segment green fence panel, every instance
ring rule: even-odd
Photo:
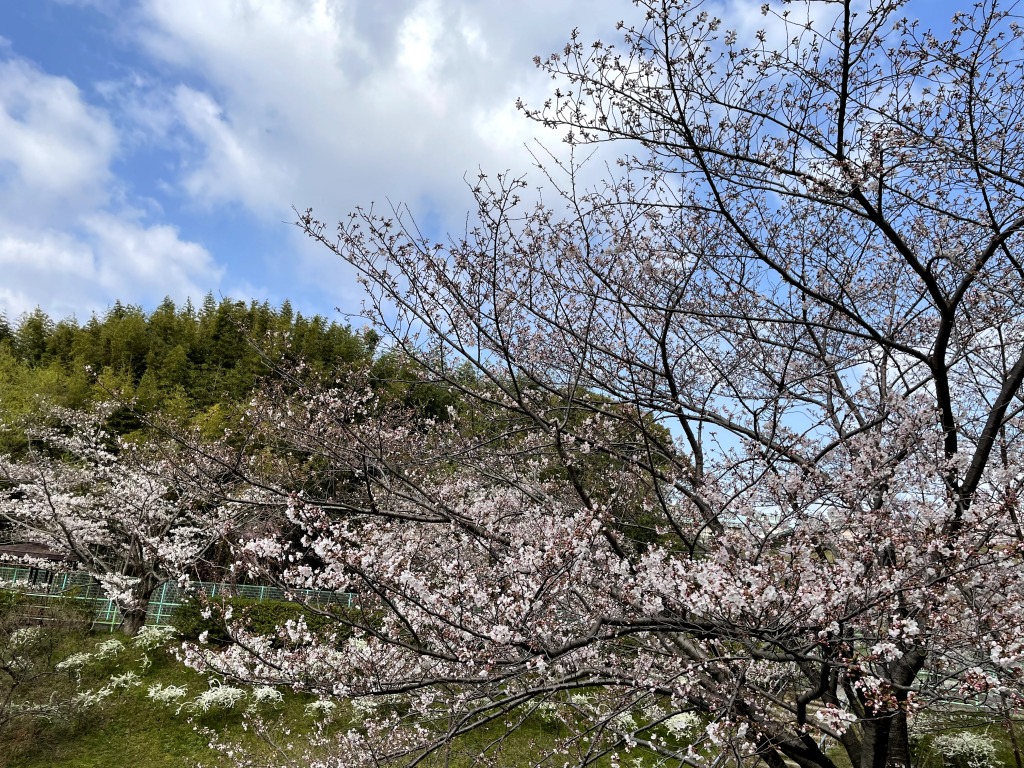
[[[115,631],[121,624],[121,615],[115,604],[105,596],[101,586],[88,574],[77,572],[57,572],[20,565],[0,565],[0,587],[18,591],[32,598],[29,607],[44,614],[60,600],[74,600],[91,604],[95,612],[94,628]],[[253,584],[234,584],[207,582],[191,582],[192,590],[205,592],[209,597],[242,597],[262,602],[271,601],[302,602],[353,607],[356,595],[350,593],[303,589],[285,590],[273,586]],[[165,582],[154,592],[148,607],[146,624],[152,626],[171,626],[175,612],[186,598],[186,594],[173,582]]]

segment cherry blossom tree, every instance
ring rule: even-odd
[[[907,722],[925,710],[1018,708],[1024,694],[1024,534],[1020,521],[1024,338],[1020,245],[1024,216],[1022,32],[1015,16],[989,0],[955,16],[946,35],[909,21],[914,6],[892,0],[764,5],[763,30],[732,30],[699,2],[641,0],[643,25],[620,28],[625,44],[587,43],[574,35],[562,52],[536,63],[558,86],[548,103],[521,109],[574,144],[623,143],[618,177],[584,190],[578,166],[547,161],[548,202],[531,202],[526,181],[508,176],[478,180],[476,217],[464,235],[436,243],[423,236],[407,212],[356,211],[333,231],[306,212],[298,226],[358,270],[368,291],[367,312],[391,344],[461,398],[448,421],[425,422],[375,404],[371,395],[330,390],[269,398],[251,414],[290,460],[262,466],[263,488],[276,486],[301,539],[249,541],[248,568],[272,562],[288,584],[360,591],[363,613],[346,617],[350,633],[329,638],[292,624],[273,639],[238,634],[240,644],[217,656],[195,648],[195,658],[238,677],[299,685],[327,696],[404,700],[338,741],[340,765],[404,757],[412,763],[472,730],[550,715],[566,728],[561,760],[587,764],[618,748],[642,748],[671,764],[701,764],[712,756],[834,768],[837,747],[858,767],[912,764]],[[472,759],[500,764],[498,737]]]
[[[214,504],[195,481],[204,471],[194,460],[191,465],[193,477],[181,471],[184,465],[170,460],[170,456],[121,442],[103,429],[104,408],[88,413],[52,406],[43,418],[25,429],[32,444],[24,458],[0,457],[0,519],[12,527],[15,540],[40,545],[50,552],[65,556],[61,564],[47,563],[49,567],[75,567],[93,576],[123,615],[121,630],[132,636],[144,625],[148,604],[156,589],[168,580],[190,574],[215,542],[229,534],[242,513],[238,506]]]

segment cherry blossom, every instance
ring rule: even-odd
[[[356,701],[398,696],[403,702],[337,739],[339,765],[376,764],[451,748],[469,730],[556,715],[569,729],[555,762],[588,764],[609,750],[642,747],[675,764],[700,764],[711,755],[834,768],[828,745],[840,745],[855,766],[911,765],[907,724],[923,713],[958,705],[998,713],[1021,705],[1024,622],[1024,534],[1020,522],[1024,361],[1024,274],[1019,245],[1024,224],[1022,29],[1014,16],[985,1],[956,16],[948,33],[934,33],[906,20],[902,2],[766,4],[764,30],[731,31],[696,2],[643,2],[645,24],[621,29],[623,44],[587,43],[574,35],[561,53],[537,62],[558,88],[546,105],[521,109],[575,145],[618,140],[624,152],[616,177],[588,190],[584,167],[549,161],[544,203],[511,174],[473,181],[476,209],[464,234],[433,242],[405,211],[356,211],[333,229],[304,212],[297,226],[359,271],[368,293],[366,311],[391,348],[419,363],[423,383],[444,388],[460,405],[433,421],[382,399],[356,378],[330,388],[269,391],[249,413],[264,452],[238,464],[251,484],[274,494],[295,535],[253,537],[239,566],[294,586],[357,591],[358,609],[334,616],[336,632],[293,623],[264,638],[237,627],[233,647],[191,647],[188,657],[229,677]],[[702,726],[683,739],[664,724],[691,713]],[[499,764],[500,739],[473,761]]]
[[[18,540],[36,543],[65,556],[63,567],[74,567],[92,575],[123,615],[122,630],[131,635],[143,627],[150,598],[162,583],[188,574],[216,541],[226,537],[246,512],[236,505],[211,503],[211,497],[195,491],[197,487],[166,454],[145,456],[142,448],[118,441],[103,430],[104,408],[88,413],[53,407],[43,422],[29,425],[27,431],[33,443],[27,455],[16,460],[0,456],[0,476],[6,485],[0,497],[0,519],[11,525]]]

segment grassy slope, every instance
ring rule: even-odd
[[[245,729],[242,711],[215,711],[203,714],[174,713],[177,708],[152,701],[145,693],[153,684],[187,686],[191,699],[209,688],[205,678],[188,669],[160,650],[149,654],[153,663],[143,671],[136,662],[139,654],[128,649],[116,659],[91,665],[82,671],[83,688],[98,688],[112,675],[131,669],[140,672],[141,685],[115,693],[100,707],[82,713],[76,722],[43,723],[0,734],[0,768],[178,768],[200,764],[206,768],[227,768],[236,762],[208,746],[209,738],[199,731],[206,728],[228,742],[240,742],[248,754],[272,755],[271,747]],[[487,750],[496,764],[509,767],[533,765],[536,757],[552,748],[558,736],[556,727],[531,717],[510,739],[503,739],[505,725],[500,722],[463,740],[448,753],[426,762],[426,766],[457,766],[469,764],[465,756]],[[274,732],[285,740],[301,745],[313,722],[303,711],[310,697],[286,693],[284,704],[261,710],[276,721]],[[67,651],[90,651],[107,636],[82,638]],[[633,750],[628,765],[639,756]],[[492,751],[500,741],[500,752]]]
[[[207,687],[202,678],[160,654],[149,669],[142,673],[142,686],[117,693],[101,707],[83,713],[77,722],[46,723],[12,734],[0,760],[0,767],[41,768],[52,766],[67,766],[77,768],[156,768],[186,766],[200,760],[215,765],[228,764],[209,759],[219,757],[207,747],[207,739],[198,733],[183,715],[175,716],[175,708],[157,704],[146,697],[146,689],[154,683],[184,685],[197,694]],[[231,718],[220,714],[221,726],[232,728]],[[98,681],[104,669],[93,669],[91,677]]]
[[[209,768],[230,768],[236,761],[209,747],[209,736],[200,731],[207,729],[225,741],[240,743],[248,754],[272,755],[270,747],[244,727],[243,712],[219,710],[203,714],[174,713],[177,708],[152,701],[145,693],[152,684],[185,686],[191,699],[209,688],[205,678],[190,670],[163,651],[150,652],[151,666],[141,669],[138,652],[128,649],[115,659],[90,665],[82,671],[83,687],[97,688],[113,674],[131,669],[140,673],[141,685],[114,693],[101,707],[83,712],[75,722],[44,723],[0,733],[0,768],[176,768],[199,765]],[[505,726],[501,722],[462,741],[448,754],[427,762],[427,766],[466,766],[465,753],[478,754],[489,746],[501,741],[501,752],[490,755],[495,765],[514,767],[534,765],[535,756],[549,750],[558,738],[557,728],[532,717],[510,739],[502,739]],[[301,745],[313,722],[303,711],[310,697],[287,693],[283,704],[261,710],[275,721],[275,734]],[[1016,765],[1005,729],[996,724],[986,724],[961,713],[933,723],[939,730],[971,730],[988,734],[998,748],[997,764],[1010,767]],[[108,636],[80,637],[67,647],[67,652],[91,650]],[[657,763],[634,750],[621,764],[653,766]],[[938,754],[920,754],[921,768],[942,768],[942,758]],[[843,765],[845,756],[835,755]],[[926,735],[925,746],[932,740]]]

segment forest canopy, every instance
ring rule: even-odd
[[[247,399],[259,381],[275,370],[301,362],[313,376],[336,376],[349,366],[372,359],[379,339],[373,331],[358,331],[317,314],[308,317],[294,310],[287,300],[278,308],[254,300],[247,303],[208,294],[197,309],[189,300],[179,307],[169,297],[150,313],[139,306],[117,302],[106,312],[81,323],[73,317],[55,320],[38,308],[11,321],[0,315],[0,416],[10,427],[37,408],[40,398],[54,405],[82,409],[99,402],[115,399],[125,405],[106,426],[119,435],[140,428],[139,416],[157,413],[182,421],[221,423],[225,409]]]

